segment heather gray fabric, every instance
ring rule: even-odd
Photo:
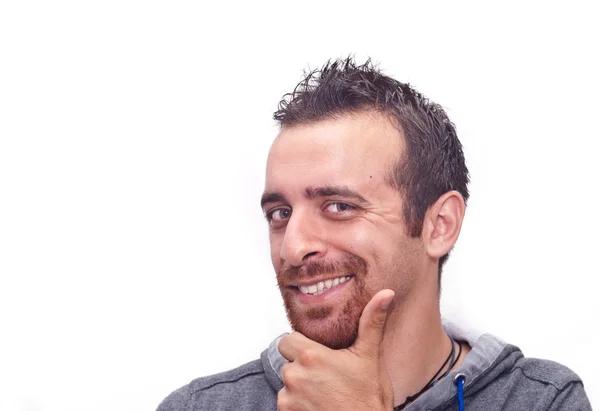
[[[546,410],[591,411],[591,406],[584,391],[582,381],[574,372],[555,362],[524,357],[518,348],[488,334],[479,335],[466,332],[452,323],[443,322],[447,333],[457,340],[467,341],[472,348],[459,369],[451,373],[407,407],[405,411],[457,411],[457,389],[452,379],[460,372],[466,376],[464,399],[466,411],[531,411]],[[283,386],[280,376],[281,367],[286,361],[279,353],[277,348],[281,335],[261,354],[261,358],[230,371],[197,379],[169,395],[160,405],[157,411],[233,410],[238,411],[261,410],[276,410],[277,393]]]

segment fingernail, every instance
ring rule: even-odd
[[[383,311],[386,311],[390,304],[392,300],[393,299],[389,299],[382,302],[380,306]]]

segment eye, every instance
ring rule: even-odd
[[[357,208],[353,206],[346,203],[339,202],[335,202],[327,205],[325,209],[329,212],[334,213],[341,213],[354,210]]]
[[[287,208],[278,208],[267,213],[266,217],[269,222],[273,221],[274,222],[278,222],[289,219],[291,215],[291,209]]]

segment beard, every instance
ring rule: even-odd
[[[358,335],[359,322],[363,309],[373,296],[365,288],[368,268],[365,260],[352,254],[346,253],[339,259],[327,261],[311,261],[304,265],[296,267],[285,264],[277,274],[277,281],[282,295],[287,316],[293,330],[301,333],[310,339],[333,349],[349,348],[354,343]],[[307,307],[298,304],[295,297],[297,290],[290,288],[286,285],[294,281],[315,278],[348,276],[349,274],[354,276],[350,283],[351,293],[341,305],[325,302],[315,307]]]

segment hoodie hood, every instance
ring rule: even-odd
[[[465,396],[480,390],[495,379],[497,375],[513,367],[516,361],[523,356],[519,349],[490,334],[481,334],[476,332],[464,330],[452,322],[444,320],[443,325],[448,335],[458,341],[466,341],[472,349],[465,358],[460,368],[451,372],[404,409],[408,411],[432,410],[452,401],[456,401],[458,391],[454,379],[459,374],[464,374],[464,390]],[[279,340],[287,334],[283,334],[275,339],[261,357],[267,378],[273,389],[277,392],[284,386],[281,377],[281,368],[287,361],[278,351]]]

